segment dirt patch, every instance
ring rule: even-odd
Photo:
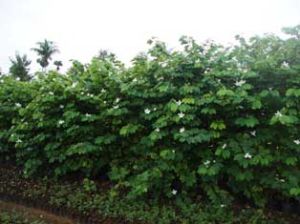
[[[18,213],[20,213],[26,218],[30,220],[41,220],[49,224],[77,224],[77,223],[69,219],[64,217],[60,217],[51,213],[38,209],[26,207],[22,205],[20,205],[10,202],[5,202],[0,200],[0,211],[6,212],[10,212],[14,211]]]

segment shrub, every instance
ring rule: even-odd
[[[12,129],[14,128],[13,123],[17,123],[20,122],[19,110],[27,105],[30,101],[34,92],[34,86],[26,82],[21,82],[14,79],[10,77],[6,77],[2,76],[0,79],[0,140],[0,150],[1,160],[7,160],[15,157],[16,152],[15,151],[15,144],[9,141],[10,138],[14,138]],[[16,144],[20,144],[19,139],[15,139]]]
[[[300,174],[298,157],[300,152],[299,119],[300,52],[299,27],[292,29],[298,34],[284,40],[272,35],[261,37],[253,37],[248,41],[238,36],[239,44],[230,49],[209,41],[199,46],[193,39],[181,37],[182,51],[169,51],[164,43],[157,41],[149,41],[152,47],[147,54],[136,57],[131,67],[127,69],[112,56],[93,59],[89,65],[83,65],[75,60],[74,65],[65,76],[52,71],[45,77],[41,77],[28,85],[39,86],[38,94],[19,111],[20,119],[15,119],[11,141],[16,142],[17,152],[17,161],[24,166],[25,175],[32,175],[44,170],[51,175],[59,176],[75,172],[83,173],[87,176],[94,176],[102,172],[108,173],[110,177],[116,184],[116,188],[129,190],[129,196],[135,197],[148,195],[157,198],[176,198],[178,194],[194,197],[205,194],[215,205],[230,203],[233,197],[243,195],[262,207],[274,195],[286,198],[296,198],[300,193]]]

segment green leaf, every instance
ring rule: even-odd
[[[128,135],[136,133],[139,130],[140,126],[140,125],[133,124],[129,124],[124,126],[120,129],[120,132],[119,132],[121,136],[128,136]]]
[[[215,130],[221,130],[226,129],[226,125],[225,125],[224,121],[220,120],[222,121],[214,121],[211,123],[210,128],[214,129]]]
[[[249,117],[239,118],[235,120],[235,124],[240,126],[243,127],[252,127],[250,128],[254,127],[259,124],[258,118],[257,120],[254,116],[247,116]]]

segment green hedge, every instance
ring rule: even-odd
[[[252,38],[248,40],[238,37],[239,44],[228,48],[209,41],[199,45],[193,39],[185,37],[181,38],[182,51],[169,50],[164,43],[153,40],[148,41],[151,47],[147,54],[141,54],[132,61],[132,65],[128,69],[112,56],[93,59],[90,64],[83,65],[75,61],[73,66],[65,75],[52,72],[41,74],[33,82],[27,83],[13,81],[9,78],[1,79],[0,88],[0,99],[1,107],[10,98],[8,106],[0,111],[1,136],[5,139],[9,136],[10,143],[1,140],[1,151],[6,155],[8,148],[15,154],[17,162],[24,167],[24,174],[29,176],[36,174],[60,176],[76,172],[89,176],[96,176],[100,173],[107,173],[118,189],[127,189],[130,197],[145,196],[176,198],[179,194],[194,197],[205,194],[213,203],[221,205],[230,203],[234,197],[243,195],[262,207],[274,195],[285,198],[297,198],[300,194],[300,171],[299,167],[300,145],[299,121],[300,105],[300,26],[284,30],[291,36],[285,40],[273,35]]]

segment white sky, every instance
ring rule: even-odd
[[[101,49],[107,49],[113,52],[123,61],[127,63],[138,53],[147,49],[146,41],[151,37],[155,36],[164,41],[171,47],[177,46],[179,37],[183,35],[191,36],[200,41],[208,39],[213,39],[219,42],[228,43],[234,40],[236,34],[248,35],[268,33],[279,33],[282,27],[300,24],[300,0],[0,0],[0,66],[3,72],[7,72],[10,65],[9,57],[13,57],[16,51],[22,54],[27,54],[32,61],[31,71],[35,71],[40,68],[36,65],[36,54],[30,51],[37,41],[41,41],[46,38],[57,43],[61,53],[54,56],[53,60],[62,60],[64,64],[64,71],[70,64],[68,59],[77,59],[86,64]]]

